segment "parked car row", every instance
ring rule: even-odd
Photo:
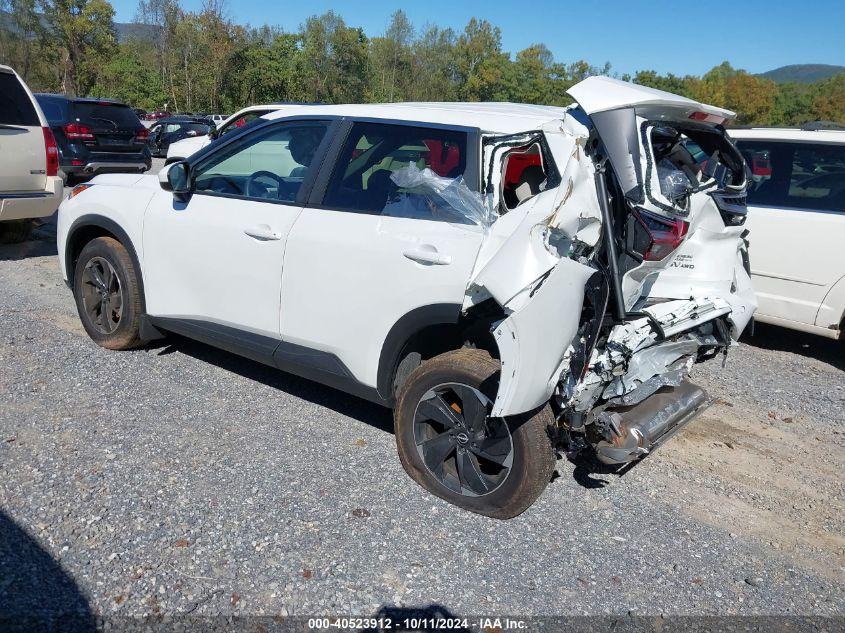
[[[215,124],[210,118],[200,117],[178,116],[161,119],[153,124],[149,129],[148,145],[153,157],[166,157],[171,145],[185,139],[200,137],[207,137],[215,128]]]

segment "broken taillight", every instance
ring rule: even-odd
[[[689,115],[689,119],[700,122],[709,123],[720,125],[724,123],[725,119],[724,117],[717,115],[700,111],[694,111]]]
[[[635,241],[639,244],[639,251],[645,261],[660,261],[680,246],[686,236],[689,226],[687,221],[680,219],[668,219],[643,210],[635,210],[633,214],[640,229],[641,237]]]

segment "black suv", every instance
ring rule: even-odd
[[[166,157],[170,144],[189,137],[208,135],[216,126],[210,117],[181,115],[162,119],[153,124],[149,130],[148,145],[153,157]]]
[[[113,100],[86,98],[76,98],[52,94],[35,94],[36,99],[44,113],[56,139],[59,151],[60,168],[67,177],[94,175],[101,173],[142,173],[151,167],[151,155],[146,143],[149,133],[133,110],[125,104]]]

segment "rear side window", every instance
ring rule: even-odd
[[[0,124],[23,126],[27,127],[40,126],[39,118],[28,94],[16,76],[10,73],[0,72]]]
[[[442,220],[461,223],[467,221],[460,206],[446,196],[431,195],[431,189],[441,189],[452,185],[461,198],[474,194],[463,180],[467,165],[467,133],[462,131],[388,124],[355,123],[337,162],[323,202],[324,206],[335,209],[422,219]]]
[[[845,145],[759,141],[737,141],[738,145],[748,165],[751,175],[748,192],[748,205],[785,207],[806,210],[821,210],[845,212]]]
[[[52,125],[58,125],[66,122],[66,114],[61,102],[48,98],[35,97],[49,123]]]
[[[127,106],[106,103],[86,102],[74,102],[74,112],[79,121],[93,126],[100,127],[113,124],[116,129],[136,129],[141,127],[140,120],[133,110]]]

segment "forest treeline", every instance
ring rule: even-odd
[[[462,31],[430,25],[415,27],[401,9],[393,14],[383,34],[369,35],[331,11],[308,18],[295,33],[272,26],[251,27],[238,24],[230,17],[223,0],[207,0],[200,11],[186,11],[177,0],[140,0],[134,24],[118,38],[115,28],[113,6],[106,0],[0,0],[0,62],[13,66],[34,90],[115,98],[146,110],[167,107],[180,112],[231,112],[247,104],[282,101],[330,103],[396,101],[505,101],[565,105],[573,101],[565,93],[570,86],[591,74],[614,74],[609,63],[597,67],[581,59],[567,63],[556,60],[547,46],[538,43],[513,54],[503,50],[500,29],[485,19],[472,18]],[[679,76],[644,70],[619,78],[673,92],[736,111],[739,124],[794,125],[813,120],[845,121],[845,74],[813,83],[778,83],[734,68],[726,61],[702,76]]]

